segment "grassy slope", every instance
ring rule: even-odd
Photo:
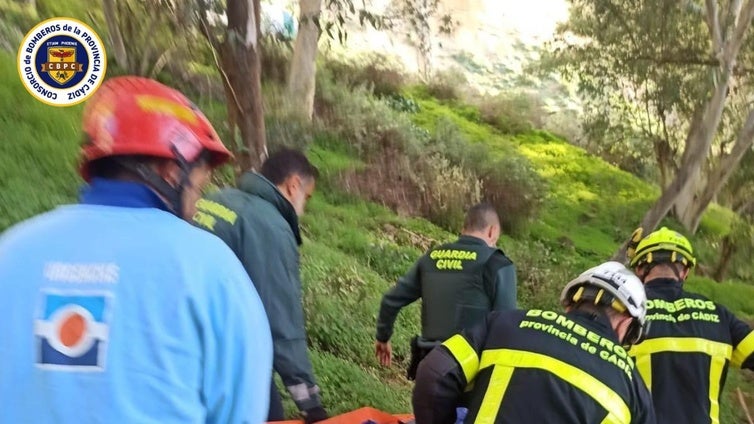
[[[453,121],[470,141],[488,143],[505,151],[513,145],[519,153],[523,154],[549,183],[549,191],[540,215],[530,225],[527,238],[508,241],[509,253],[519,265],[524,306],[545,304],[555,307],[555,295],[563,283],[582,270],[601,261],[607,260],[641,220],[643,214],[660,193],[656,187],[651,187],[634,175],[625,172],[546,132],[535,131],[515,136],[503,135],[484,125],[480,125],[464,108],[452,107],[423,96],[421,92],[413,91],[422,109],[413,121],[431,132],[441,119]],[[688,290],[703,294],[725,305],[740,317],[752,323],[754,319],[754,286],[735,282],[717,283],[707,278],[692,276],[687,284]],[[740,387],[747,395],[750,408],[754,407],[754,374],[735,370],[730,370],[725,396],[727,401],[721,408],[721,422],[743,422],[743,415],[735,390]],[[730,213],[714,205],[705,214],[698,234],[691,239],[702,262],[716,260],[714,248],[704,235],[725,233],[730,222]],[[545,291],[533,284],[537,282],[548,287]],[[533,245],[541,250],[535,253],[528,249]],[[674,226],[669,220],[662,225]]]
[[[400,314],[393,343],[398,364],[387,370],[377,367],[373,358],[373,330],[380,296],[429,244],[449,239],[452,235],[423,220],[399,217],[382,207],[329,190],[326,182],[313,198],[302,223],[305,240],[301,257],[309,335],[313,349],[312,358],[323,392],[325,404],[335,414],[364,404],[394,412],[410,411],[410,384],[401,376],[406,362],[408,338],[418,331],[418,304]],[[526,155],[550,181],[550,192],[539,220],[531,225],[526,237],[504,239],[503,245],[520,267],[523,305],[555,306],[558,287],[583,268],[607,257],[627,232],[656,193],[636,179],[542,132],[514,138],[504,137],[457,114],[454,110],[427,99],[421,101],[422,112],[414,118],[430,130],[438,117],[449,116],[475,141],[485,141],[507,150],[513,146]],[[77,182],[74,166],[79,138],[77,127],[81,107],[62,109],[48,107],[34,101],[20,85],[11,55],[0,54],[0,177],[0,232],[12,223],[65,202],[75,201]],[[729,284],[718,285],[697,278],[690,286],[728,304],[733,309],[754,318],[753,287]],[[315,145],[310,156],[324,172],[324,183],[340,169],[360,165],[345,154]],[[746,383],[745,378],[734,373],[727,388]]]

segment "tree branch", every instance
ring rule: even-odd
[[[682,56],[669,56],[655,57],[648,55],[637,55],[626,59],[629,62],[649,62],[658,66],[669,65],[697,66],[712,67],[716,68],[722,66],[721,60],[711,57],[697,57],[681,55]],[[749,75],[754,73],[754,68],[741,65],[735,65],[733,68],[733,75],[736,76]]]
[[[221,45],[221,40],[210,31],[210,26],[207,20],[208,9],[203,0],[198,0],[199,9],[197,12],[198,18],[200,23],[199,28],[200,32],[202,33],[209,43],[212,48],[214,54],[214,46]]]
[[[697,206],[699,215],[726,183],[747,151],[749,150],[754,142],[754,109],[749,112],[745,122],[739,132],[731,152],[722,156],[717,166],[711,171]]]
[[[219,40],[210,31],[205,18],[204,11],[200,11],[200,30],[206,37],[210,47],[216,67],[221,74],[225,83],[232,95],[235,104],[239,111],[243,110],[239,100],[230,82],[230,81],[217,56],[216,45],[219,44]]]
[[[709,29],[713,47],[714,55],[715,57],[720,58],[723,48],[723,43],[719,18],[719,11],[717,5],[717,0],[706,0],[706,14],[705,21]]]
[[[628,35],[634,48],[638,47],[637,41],[631,28],[626,24],[628,21],[623,15],[619,9],[608,0],[606,7],[610,10],[610,12],[614,14],[618,17],[619,21],[624,30],[624,33]]]
[[[732,70],[735,64],[736,58],[744,41],[746,32],[750,27],[752,19],[754,16],[754,0],[748,0],[744,6],[741,9],[735,24],[735,28],[731,39],[726,41],[726,43],[723,58],[723,64],[728,70]]]
[[[244,45],[248,48],[250,47],[256,51],[257,47],[257,36],[258,32],[256,27],[256,23],[255,14],[256,16],[254,0],[248,0],[247,7],[246,28],[246,32],[244,41]]]
[[[731,0],[729,6],[725,24],[724,28],[726,32],[724,35],[724,39],[728,39],[730,35],[729,32],[736,24],[741,12],[742,4],[742,0]]]

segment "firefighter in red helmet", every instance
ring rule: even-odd
[[[231,156],[203,114],[183,94],[148,78],[118,77],[106,81],[84,108],[83,121],[84,142],[81,174],[88,183],[82,191],[80,204],[62,207],[15,226],[0,236],[0,306],[9,325],[0,325],[0,361],[12,365],[0,371],[0,398],[4,400],[3,419],[9,422],[59,423],[114,422],[208,423],[263,422],[267,414],[272,363],[271,334],[263,306],[240,261],[222,241],[186,222],[213,168],[227,161]]]
[[[228,161],[232,157],[207,119],[184,95],[153,80],[131,77],[122,77],[109,80],[87,104],[83,114],[82,125],[86,140],[82,149],[83,157],[81,175],[87,181],[91,181],[92,177],[125,175],[132,179],[139,180],[160,196],[169,210],[185,219],[193,217],[194,206],[199,194],[197,188],[207,179],[212,169]]]

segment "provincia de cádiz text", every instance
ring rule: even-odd
[[[104,80],[107,66],[107,60],[104,45],[97,33],[87,24],[74,18],[56,17],[40,22],[26,34],[19,48],[17,58],[19,75],[26,90],[36,99],[51,106],[71,106],[82,102],[91,96],[100,86]]]

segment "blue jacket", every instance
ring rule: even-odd
[[[269,326],[263,307],[243,267],[221,240],[175,217],[152,191],[140,184],[96,179],[82,195],[82,204],[65,206],[16,225],[0,237],[0,309],[4,318],[0,330],[0,396],[3,404],[0,422],[17,423],[262,423],[268,412],[272,349]]]

